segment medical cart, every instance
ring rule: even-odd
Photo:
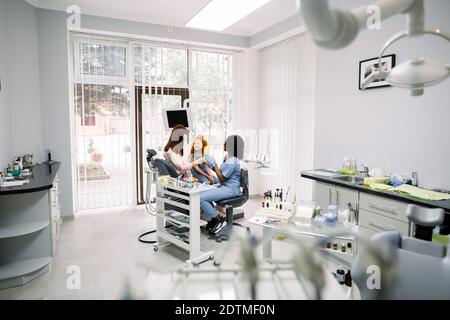
[[[189,259],[185,262],[194,264],[198,264],[209,259],[214,259],[214,251],[201,252],[201,232],[200,227],[206,225],[206,221],[201,220],[200,215],[200,193],[204,191],[215,187],[196,183],[195,184],[172,180],[169,182],[157,182],[157,195],[156,199],[157,205],[156,223],[157,237],[157,242],[154,246],[154,252],[158,251],[159,246],[169,244],[173,244],[189,252]]]

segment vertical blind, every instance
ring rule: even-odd
[[[263,176],[264,188],[284,187],[290,186],[292,190],[296,190],[297,200],[312,200],[312,184],[300,178],[300,171],[313,168],[314,124],[314,90],[315,74],[314,69],[315,63],[314,44],[308,35],[300,35],[262,50],[261,57],[261,64],[262,80],[261,84],[262,102],[262,127],[267,129],[268,137],[266,146],[268,155],[272,160],[273,174]]]

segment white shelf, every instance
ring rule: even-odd
[[[320,251],[334,254],[339,254],[345,256],[353,257],[353,253],[350,253],[346,251],[347,252],[342,252],[341,250],[337,250],[325,248],[321,248],[318,250],[322,250]]]
[[[166,231],[159,231],[158,236],[169,242],[170,242],[188,251],[190,250],[190,244],[185,242],[177,237],[171,234]]]
[[[40,269],[44,267],[50,263],[52,257],[46,257],[42,258],[17,261],[9,264],[4,265],[0,265],[0,280],[4,280],[21,276],[31,273]]]
[[[185,227],[190,228],[190,216],[182,213],[175,210],[166,210],[163,215],[162,211],[158,213],[158,216],[165,219],[171,223],[176,225]],[[175,212],[180,215],[189,219],[187,223],[185,222],[180,221],[172,217],[168,216],[168,214],[170,211]],[[207,224],[207,222],[205,221],[200,219],[200,226],[203,226]]]
[[[40,221],[36,222],[13,225],[6,227],[0,227],[0,239],[10,238],[15,237],[21,236],[29,234],[45,229],[49,224],[49,220],[44,220],[46,221]]]

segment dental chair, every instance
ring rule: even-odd
[[[153,149],[147,149],[147,155],[146,159],[148,164],[154,168],[158,169],[158,175],[161,176],[165,176],[169,175],[174,178],[178,177],[179,175],[175,168],[167,161],[163,159],[155,158],[154,158],[157,154],[157,152]]]
[[[353,280],[359,289],[362,299],[450,299],[450,245],[446,249],[444,245],[417,238],[403,237],[395,230],[376,234],[367,245],[362,246],[356,257],[351,270]],[[444,212],[438,209],[429,209],[411,205],[407,208],[407,216],[416,226],[416,236],[418,226],[427,228],[434,227],[436,223],[443,221]],[[422,237],[423,233],[419,232],[418,236]]]
[[[241,194],[236,197],[223,200],[217,202],[217,206],[218,205],[224,208],[226,212],[227,226],[223,231],[216,235],[216,241],[228,240],[232,234],[233,226],[243,227],[241,224],[233,222],[233,220],[238,218],[234,213],[234,209],[240,207],[246,203],[249,198],[249,185],[248,170],[244,168],[241,168],[240,178],[241,188]]]

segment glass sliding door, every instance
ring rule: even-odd
[[[157,47],[139,44],[135,46],[135,81],[137,144],[137,192],[138,202],[142,203],[146,188],[144,173],[146,166],[146,152],[148,148],[158,151],[159,157],[163,157],[162,150],[169,137],[169,132],[164,131],[162,109],[169,108],[179,108],[185,105],[190,108],[193,122],[191,126],[191,138],[199,134],[206,136],[210,143],[210,153],[220,162],[223,158],[223,143],[227,135],[232,132],[232,55],[227,53],[211,52],[188,49]],[[184,103],[187,98],[189,103]]]
[[[76,149],[77,156],[78,206],[79,210],[120,206],[133,204],[133,171],[132,134],[130,100],[128,54],[128,44],[121,42],[108,41],[80,36],[74,38],[74,81]]]
[[[162,110],[169,108],[181,108],[185,100],[189,98],[188,79],[188,49],[157,47],[143,44],[139,44],[134,47],[135,59],[135,83],[136,133],[137,154],[136,158],[137,172],[137,199],[138,203],[143,203],[144,196],[146,193],[145,168],[147,167],[146,154],[146,149],[154,149],[159,153],[158,157],[162,157],[162,149],[167,141],[169,133],[165,131],[163,123],[163,117]]]
[[[190,88],[192,113],[195,124],[195,128],[196,134],[202,134],[207,138],[211,146],[212,154],[220,162],[223,158],[223,144],[227,135],[230,134],[233,127],[232,118],[232,81],[233,77],[232,70],[232,54],[193,50],[191,56],[192,65],[192,69]]]

